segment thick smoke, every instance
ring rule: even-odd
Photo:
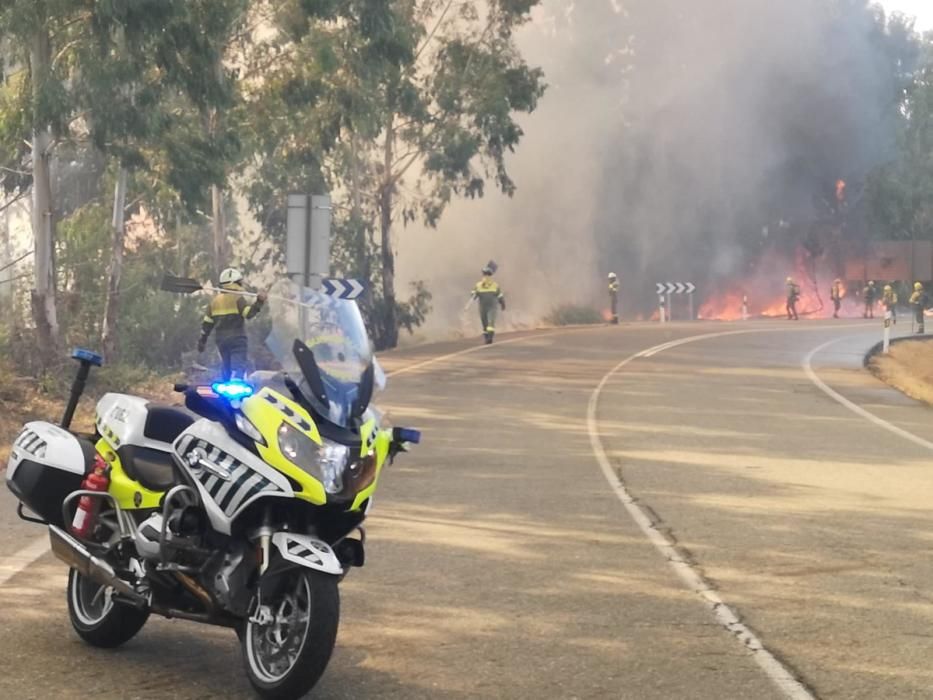
[[[517,319],[533,320],[565,302],[604,305],[604,279],[610,269],[622,276],[625,314],[650,306],[655,281],[673,279],[710,285],[740,273],[762,243],[761,234],[799,236],[829,207],[837,179],[849,181],[853,200],[868,171],[885,158],[893,146],[895,106],[909,59],[885,33],[876,9],[863,0],[654,0],[650,3],[619,0],[547,1],[520,35],[527,60],[544,68],[550,87],[538,111],[524,121],[526,137],[509,165],[520,190],[512,200],[499,196],[453,205],[436,231],[405,230],[400,236],[400,278],[424,279],[435,294],[435,325],[455,327],[469,289],[486,259],[495,258]]]

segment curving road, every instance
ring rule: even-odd
[[[744,323],[604,327],[508,336],[490,348],[455,342],[386,355],[383,363],[394,376],[382,403],[396,423],[418,425],[426,442],[387,471],[369,525],[369,563],[346,580],[343,590],[343,622],[334,660],[312,697],[322,699],[411,698],[933,698],[933,566],[930,562],[933,428],[929,411],[873,380],[861,369],[861,356],[881,332],[874,323]],[[250,698],[233,632],[155,619],[124,649],[107,653],[86,648],[69,629],[64,601],[65,568],[35,546],[38,530],[16,520],[10,495],[0,497],[0,648],[0,698]]]

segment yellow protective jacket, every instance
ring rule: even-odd
[[[892,291],[884,291],[882,298],[882,303],[886,309],[894,309],[898,302],[898,297],[896,293]]]
[[[257,299],[252,301],[246,297],[239,294],[229,294],[221,292],[212,299],[202,322],[202,338],[206,340],[212,331],[216,331],[215,337],[218,344],[231,337],[245,336],[245,321],[256,316],[262,308],[262,302]],[[231,284],[224,288],[231,291],[240,292],[245,291],[239,284]]]
[[[497,302],[504,306],[504,294],[496,281],[489,277],[484,276],[474,287],[472,291],[472,297],[478,300],[481,306],[485,308],[492,308]]]
[[[914,291],[910,298],[909,303],[913,306],[918,306],[925,309],[927,305],[927,296],[925,290],[921,290],[917,291]]]
[[[608,286],[610,294],[616,294],[619,292],[620,286],[617,279],[611,281]]]

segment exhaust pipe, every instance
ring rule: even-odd
[[[55,525],[49,525],[51,548],[56,557],[88,578],[101,585],[112,587],[115,592],[128,599],[137,605],[144,606],[148,604],[147,599],[136,591],[130,584],[117,576],[113,569],[108,563],[93,555],[77,540]]]

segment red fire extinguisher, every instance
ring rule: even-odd
[[[71,532],[78,538],[85,539],[91,534],[96,524],[97,517],[101,504],[101,498],[85,495],[80,497],[78,504],[71,526]],[[93,470],[86,476],[81,485],[82,490],[104,492],[108,490],[110,482],[107,465],[100,455],[95,455]]]

